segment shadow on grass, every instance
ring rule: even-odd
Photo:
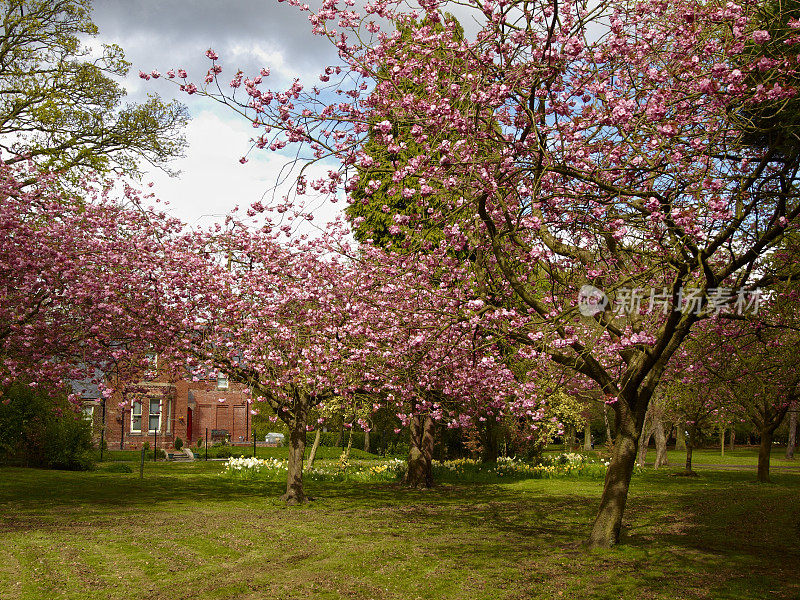
[[[550,597],[583,598],[800,598],[796,574],[800,569],[800,476],[776,473],[773,484],[757,484],[749,472],[701,472],[699,479],[676,478],[666,472],[638,474],[632,485],[622,546],[606,551],[588,551],[583,545],[599,500],[600,485],[595,481],[536,480],[501,484],[440,484],[430,490],[412,490],[397,484],[371,484],[307,482],[307,492],[318,499],[304,506],[288,509],[278,500],[285,483],[221,478],[221,465],[151,465],[140,482],[138,474],[72,473],[8,468],[0,469],[0,532],[83,526],[113,527],[124,511],[161,512],[168,523],[182,522],[182,511],[225,513],[242,531],[241,536],[271,535],[272,530],[323,532],[301,554],[318,568],[319,545],[335,544],[337,560],[325,569],[360,563],[370,555],[392,572],[401,572],[410,563],[442,567],[441,577],[454,577],[447,570],[459,569],[476,578],[470,585],[488,585],[494,597],[528,598]],[[372,582],[373,573],[365,572],[359,581]],[[436,585],[433,579],[420,582],[422,587]],[[171,512],[180,513],[174,522],[168,520]]]

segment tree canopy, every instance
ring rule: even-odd
[[[97,35],[98,29],[91,21],[91,0],[1,0],[0,5],[0,154],[6,164],[31,159],[42,169],[79,174],[115,170],[130,174],[137,173],[142,162],[164,169],[170,160],[181,154],[184,144],[182,130],[188,118],[185,107],[176,101],[165,103],[154,95],[141,104],[123,103],[125,91],[116,79],[126,75],[130,66],[119,46],[107,43],[96,53],[84,46],[86,38]]]

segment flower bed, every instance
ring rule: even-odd
[[[397,481],[405,471],[405,461],[396,458],[381,461],[369,460],[347,460],[342,457],[337,462],[327,461],[320,461],[318,465],[309,470],[304,470],[304,478],[315,481],[346,481],[370,483],[376,483]],[[257,478],[281,480],[285,478],[288,466],[287,460],[277,459],[257,459],[251,458],[231,458],[225,464],[223,475],[239,478]]]

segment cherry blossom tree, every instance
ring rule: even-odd
[[[124,313],[119,302],[119,293],[125,290],[131,305],[143,306],[150,293],[147,275],[150,265],[142,262],[142,249],[157,243],[158,236],[170,235],[179,226],[155,211],[137,208],[141,199],[133,190],[127,188],[127,208],[114,196],[112,183],[83,181],[84,197],[77,199],[64,191],[57,178],[19,163],[14,165],[0,164],[0,280],[0,394],[18,379],[28,380],[34,386],[42,382],[58,385],[71,378],[80,379],[94,376],[96,368],[127,352],[142,353],[152,332],[142,328],[136,315]],[[120,340],[131,340],[126,347],[114,343]]]
[[[769,481],[769,469],[774,433],[781,424],[790,408],[800,397],[800,376],[797,372],[795,351],[798,341],[796,332],[768,325],[764,321],[748,322],[735,321],[720,323],[715,330],[704,332],[694,357],[696,361],[690,379],[711,388],[714,394],[722,396],[720,404],[738,412],[752,423],[760,435],[760,442],[757,477],[760,482]]]
[[[330,0],[310,16],[313,33],[328,37],[337,47],[342,64],[323,69],[320,86],[305,88],[298,80],[286,89],[267,90],[268,68],[249,78],[238,72],[228,85],[215,52],[204,85],[198,87],[181,70],[176,73],[185,92],[206,94],[242,113],[261,131],[253,146],[279,151],[293,143],[301,160],[338,162],[327,177],[307,182],[301,174],[301,188],[338,200],[340,193],[359,189],[358,170],[372,159],[364,144],[382,145],[393,160],[393,188],[385,191],[428,204],[427,219],[441,219],[444,245],[456,252],[468,250],[478,257],[485,325],[539,357],[565,367],[602,390],[617,415],[614,452],[590,538],[593,545],[608,546],[618,541],[639,438],[649,402],[670,360],[698,321],[718,314],[723,306],[745,309],[761,280],[757,261],[797,222],[797,156],[782,143],[757,135],[759,110],[777,110],[794,96],[797,21],[787,17],[776,42],[756,4],[728,2],[558,2],[467,1],[457,4],[462,23],[475,16],[479,31],[461,37],[443,15],[448,3],[426,0],[410,13],[403,2],[367,2],[362,13]],[[415,148],[395,137],[396,126],[412,135]],[[397,227],[418,228],[412,215],[405,215]],[[779,41],[782,54],[771,52]],[[426,90],[404,95],[403,89]]]
[[[247,385],[257,402],[263,402],[289,427],[289,468],[285,501],[298,504],[306,499],[302,478],[303,458],[311,410],[335,406],[346,413],[360,414],[364,411],[346,408],[369,398],[374,407],[395,406],[402,421],[412,424],[412,455],[409,462],[409,484],[430,486],[431,434],[434,420],[458,427],[468,399],[484,409],[491,401],[507,410],[528,410],[538,405],[533,393],[528,398],[504,365],[493,360],[491,343],[475,344],[474,310],[464,300],[457,260],[450,258],[453,271],[446,270],[447,255],[415,257],[388,253],[378,248],[351,251],[346,241],[322,239],[285,245],[278,243],[284,232],[268,223],[254,229],[232,219],[216,230],[187,232],[162,241],[148,260],[152,265],[153,291],[147,310],[125,309],[143,319],[156,347],[164,348],[176,366],[184,365],[203,374],[209,369],[225,372],[230,379]]]

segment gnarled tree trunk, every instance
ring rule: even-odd
[[[636,461],[637,446],[641,425],[637,425],[635,416],[621,399],[615,407],[617,436],[614,442],[611,461],[607,471],[599,509],[589,539],[590,547],[609,547],[618,543],[631,479]]]
[[[306,436],[306,431],[309,403],[307,396],[299,391],[295,396],[293,415],[292,419],[287,423],[290,427],[289,452],[288,461],[287,484],[286,492],[281,498],[289,504],[297,504],[302,503],[307,499],[304,493],[302,476],[303,472],[303,464]]]
[[[404,482],[411,487],[424,488],[429,488],[433,486],[432,465],[432,460],[434,441],[434,423],[429,414],[413,414],[410,421],[410,445],[407,471]]]
[[[587,423],[584,429],[584,439],[583,448],[584,452],[588,452],[592,451],[591,428],[589,423],[587,419]]]

